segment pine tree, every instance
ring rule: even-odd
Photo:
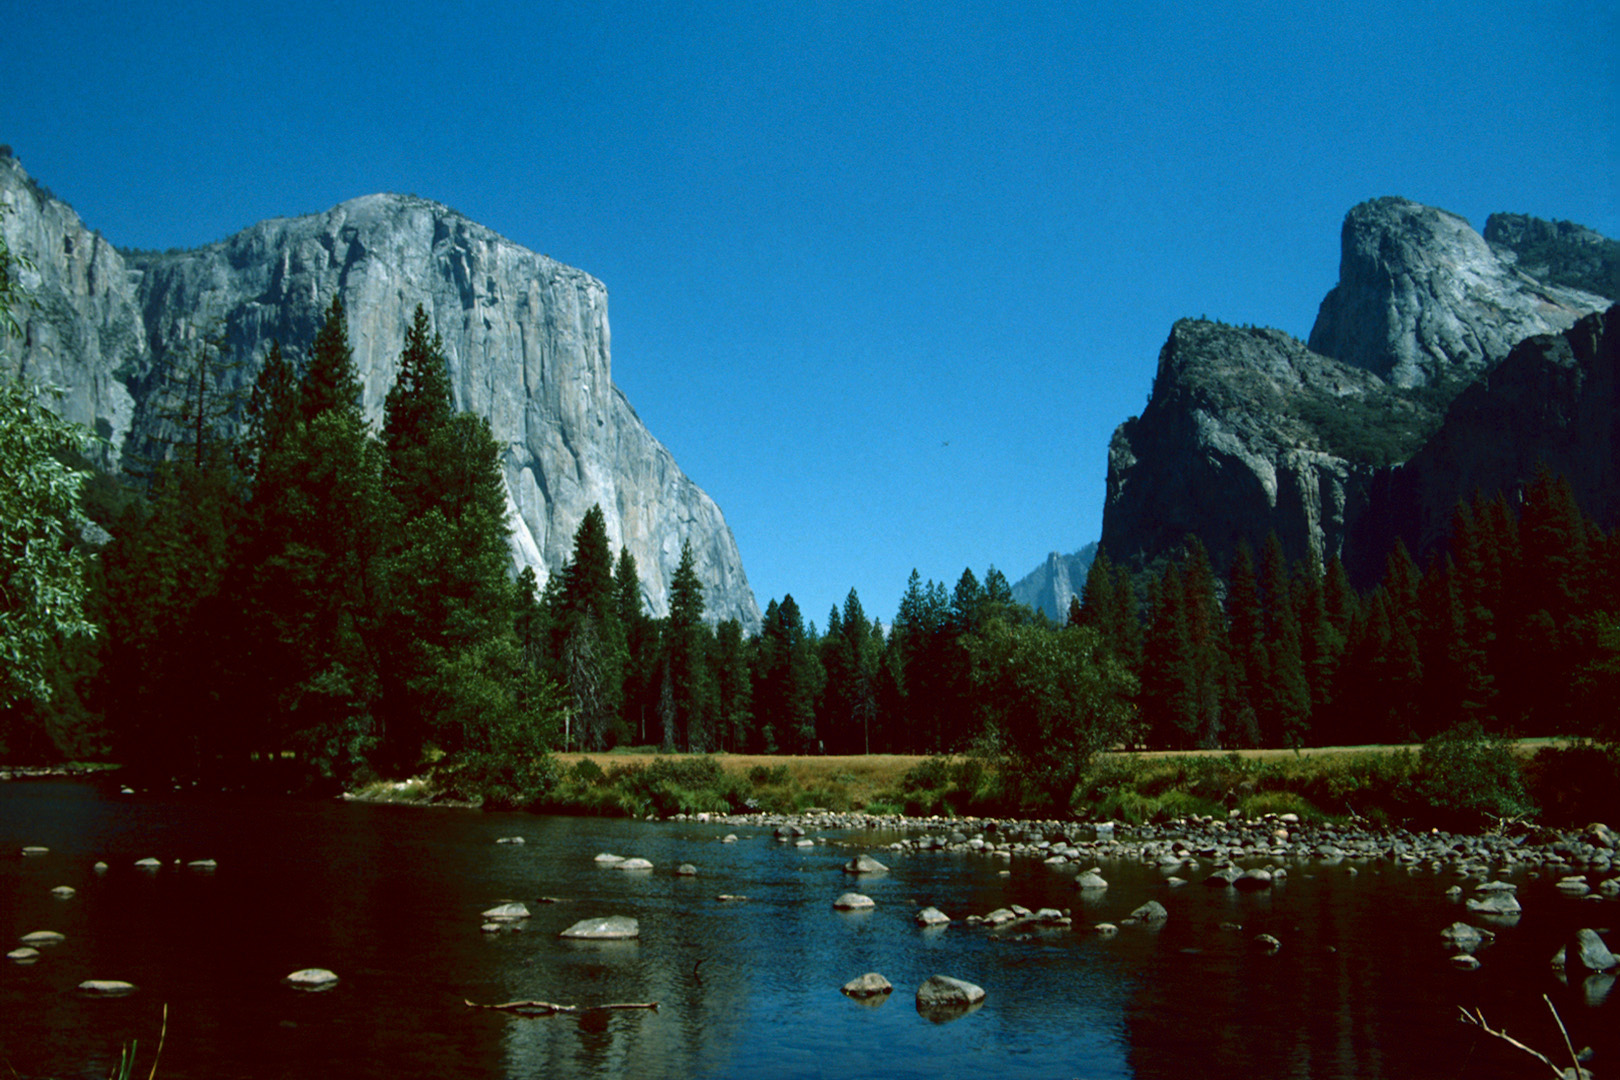
[[[705,752],[712,746],[713,687],[708,676],[707,646],[710,635],[702,620],[704,609],[703,589],[695,570],[695,561],[689,542],[683,542],[681,558],[669,590],[670,612],[664,623],[663,644],[663,679],[661,691],[666,705],[662,708],[664,724],[663,739],[666,750]]]
[[[362,388],[355,368],[347,331],[345,311],[340,296],[334,295],[312,347],[309,361],[301,383],[300,412],[306,425],[325,413],[338,413],[358,423],[362,421]]]
[[[1198,683],[1186,610],[1187,603],[1181,574],[1174,563],[1167,563],[1161,575],[1154,584],[1150,596],[1150,621],[1144,647],[1143,672],[1140,687],[1142,717],[1153,745],[1178,748],[1195,748],[1199,736]]]
[[[388,453],[388,486],[404,520],[415,520],[429,507],[439,486],[432,450],[433,441],[451,418],[451,398],[447,364],[440,336],[434,331],[422,306],[418,305],[404,342],[397,377],[385,400],[383,439]]]
[[[1270,680],[1270,660],[1266,647],[1265,616],[1251,552],[1246,542],[1239,540],[1230,571],[1227,597],[1228,631],[1234,664],[1233,725],[1234,740],[1243,745],[1258,746],[1262,738],[1259,716]]]

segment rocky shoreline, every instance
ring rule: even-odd
[[[1602,823],[1567,831],[1531,826],[1479,835],[1302,821],[1294,814],[1185,818],[1162,824],[1128,826],[1112,822],[930,817],[808,811],[800,814],[674,815],[673,820],[772,830],[778,842],[825,842],[812,834],[854,830],[907,833],[880,848],[897,853],[955,853],[1004,860],[1033,857],[1057,869],[1124,860],[1151,863],[1178,880],[1253,888],[1287,875],[1288,865],[1305,862],[1344,866],[1353,874],[1358,864],[1389,863],[1480,878],[1519,872],[1560,875],[1560,891],[1597,899],[1620,896],[1620,858],[1615,831]],[[1587,884],[1582,893],[1575,879]]]

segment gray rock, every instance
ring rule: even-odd
[[[138,868],[145,870],[155,870],[161,867],[161,861],[152,857],[146,857],[136,861],[134,865]]]
[[[1131,912],[1128,918],[1138,922],[1157,923],[1165,921],[1169,914],[1162,904],[1154,900],[1149,900]]]
[[[1488,944],[1493,940],[1495,935],[1491,931],[1478,929],[1468,924],[1458,921],[1441,931],[1441,935],[1447,946],[1466,952],[1472,952],[1483,945]]]
[[[843,993],[853,998],[866,999],[890,994],[893,989],[892,983],[879,973],[871,972],[849,981],[840,988]]]
[[[93,866],[94,872],[98,874],[104,874],[110,869],[107,863],[103,861],[97,861]]]
[[[1246,891],[1258,891],[1271,888],[1273,884],[1273,874],[1265,869],[1248,869],[1235,878],[1232,883],[1235,888]]]
[[[1605,298],[1536,281],[1496,253],[1464,218],[1400,198],[1379,198],[1354,207],[1344,220],[1339,282],[1323,301],[1308,346],[1314,351],[1378,374],[1397,386],[1412,387],[1475,373],[1504,357],[1517,342],[1532,335],[1562,332],[1583,316],[1608,306]]]
[[[17,963],[25,964],[34,962],[40,954],[38,949],[30,946],[21,946],[7,953],[7,959]]]
[[[1274,953],[1281,948],[1281,941],[1272,935],[1263,933],[1256,936],[1254,939],[1255,944],[1266,951]]]
[[[217,861],[211,858],[190,860],[187,864],[188,868],[200,871],[211,871],[217,869]]]
[[[83,981],[77,985],[82,994],[93,997],[116,997],[127,996],[136,992],[137,987],[129,982],[118,980],[110,980],[93,979]]]
[[[838,897],[833,903],[833,907],[838,910],[851,911],[872,909],[875,905],[874,901],[868,896],[853,892],[846,892]]]
[[[1084,891],[1102,892],[1108,888],[1108,882],[1099,874],[1093,871],[1088,871],[1077,876],[1075,884],[1077,889]]]
[[[45,846],[32,845],[22,847],[21,852],[23,857],[27,858],[43,856],[49,853],[49,848]]]
[[[496,840],[496,844],[501,845],[524,845],[526,842],[524,837],[518,836],[502,837]]]
[[[603,508],[612,549],[627,548],[641,572],[641,595],[653,616],[667,615],[669,582],[689,541],[710,619],[738,618],[747,634],[762,621],[730,531],[714,502],[685,475],[612,382],[606,288],[595,278],[517,245],[439,204],[407,195],[372,195],[350,200],[322,214],[268,220],[194,251],[125,258],[63,203],[34,188],[15,157],[0,161],[0,198],[14,205],[5,225],[8,246],[38,266],[27,285],[40,303],[0,366],[66,389],[58,410],[68,419],[108,434],[103,465],[115,472],[124,454],[148,452],[170,425],[156,396],[187,337],[218,319],[229,325],[234,357],[246,361],[239,384],[250,387],[271,339],[300,367],[334,293],[342,297],[368,420],[378,423],[412,314],[421,303],[445,343],[454,407],[486,418],[503,453],[501,467],[509,498],[514,564],[532,566],[542,585],[571,558],[573,534],[592,505]]]
[[[52,895],[60,899],[66,899],[73,898],[76,894],[76,890],[70,886],[63,885],[55,887],[50,890]]]
[[[586,940],[625,940],[639,938],[639,925],[636,919],[623,916],[604,917],[580,920],[561,932],[560,937],[569,939]]]
[[[599,865],[608,866],[615,866],[625,861],[624,857],[610,853],[604,852],[595,856],[593,861]]]
[[[23,945],[36,947],[60,944],[65,940],[65,935],[59,932],[51,931],[36,931],[24,935],[19,939]]]
[[[1467,900],[1466,905],[1470,911],[1494,915],[1513,915],[1522,912],[1522,907],[1513,892],[1498,891],[1488,893],[1482,898]]]
[[[483,912],[482,916],[485,920],[493,922],[501,922],[512,921],[530,918],[530,912],[524,903],[517,902],[505,902]]]
[[[1598,973],[1611,971],[1620,965],[1620,961],[1608,948],[1599,934],[1592,929],[1582,928],[1576,932],[1564,951],[1566,968],[1573,968],[1579,971]]]
[[[637,857],[624,859],[612,865],[618,869],[626,871],[649,871],[653,869],[653,864],[647,859]]]
[[[306,991],[318,991],[329,990],[340,981],[338,976],[328,969],[308,968],[293,972],[283,979],[283,983],[295,989]]]
[[[851,874],[876,874],[888,872],[888,867],[870,856],[863,854],[849,860],[844,867],[845,872]]]
[[[694,864],[688,863],[682,863],[675,871],[676,875],[686,877],[696,876],[698,872]]]
[[[1465,952],[1450,957],[1450,962],[1452,966],[1461,970],[1476,970],[1481,966],[1481,962],[1471,954]]]
[[[917,991],[917,1004],[919,1009],[945,1009],[970,1007],[983,1002],[986,996],[985,991],[975,984],[949,976],[935,975],[924,982]]]
[[[1067,616],[1070,599],[1080,595],[1088,572],[1098,549],[1098,543],[1092,542],[1076,552],[1066,556],[1052,551],[1043,564],[1012,585],[1011,590],[1014,601],[1043,612],[1055,622],[1061,623]]]
[[[933,926],[948,925],[951,921],[950,917],[946,915],[936,907],[929,906],[920,911],[915,917],[916,924],[923,926]]]

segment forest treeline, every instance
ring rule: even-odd
[[[341,304],[334,299],[302,372],[273,348],[244,394],[219,343],[201,335],[171,365],[159,439],[131,459],[131,477],[91,479],[83,505],[111,536],[88,565],[84,611],[98,634],[67,627],[49,639],[33,687],[0,713],[0,752],[10,759],[104,756],[178,776],[212,776],[289,756],[329,776],[402,775],[432,760],[525,786],[524,773],[550,749],[604,750],[624,744],[685,752],[930,754],[978,749],[1012,755],[1028,782],[1065,801],[1095,750],[1108,746],[1218,749],[1423,741],[1465,723],[1491,733],[1615,736],[1620,686],[1620,537],[1585,518],[1564,481],[1544,472],[1515,499],[1479,496],[1457,508],[1448,547],[1421,569],[1397,546],[1379,587],[1359,595],[1337,561],[1287,563],[1275,536],[1218,575],[1196,537],[1155,574],[1133,579],[1101,553],[1061,624],[1016,603],[1001,572],[965,570],[953,586],[912,575],[889,625],[869,615],[854,591],[817,626],[788,595],[769,603],[759,633],[747,636],[735,620],[709,623],[689,549],[669,586],[669,614],[650,616],[632,555],[612,552],[601,508],[586,513],[567,563],[540,588],[531,570],[512,578],[498,448],[481,418],[453,412],[443,345],[417,309],[378,432],[366,424]]]

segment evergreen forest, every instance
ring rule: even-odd
[[[952,586],[912,574],[889,625],[868,614],[854,590],[817,625],[789,595],[769,601],[759,633],[706,619],[703,589],[685,549],[661,619],[648,614],[633,557],[612,550],[599,506],[577,528],[570,560],[541,587],[530,570],[513,579],[497,446],[481,418],[453,412],[443,344],[417,309],[378,432],[366,425],[341,303],[334,299],[303,371],[272,348],[248,394],[233,394],[222,346],[203,335],[172,368],[168,434],[119,480],[87,469],[83,436],[45,423],[37,401],[10,385],[4,430],[43,433],[1,446],[9,473],[48,479],[45,494],[6,492],[6,696],[0,700],[0,758],[11,761],[107,758],[166,777],[228,779],[279,764],[338,781],[408,775],[430,764],[474,787],[493,778],[521,790],[545,783],[547,752],[632,746],[691,753],[835,754],[999,752],[1020,762],[1026,780],[1064,802],[1095,751],[1110,747],[1211,749],[1407,743],[1464,726],[1491,734],[1620,737],[1620,536],[1585,517],[1562,480],[1545,471],[1521,492],[1480,495],[1457,506],[1447,547],[1420,567],[1397,546],[1376,589],[1358,594],[1337,561],[1288,563],[1275,536],[1217,573],[1196,536],[1156,575],[1132,577],[1101,553],[1061,624],[1016,603],[1003,573],[965,570]],[[28,577],[48,557],[55,593]],[[44,543],[13,543],[31,529]]]

